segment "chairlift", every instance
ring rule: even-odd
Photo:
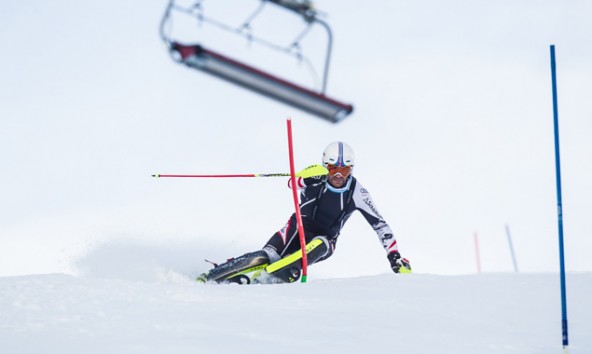
[[[206,16],[203,4],[206,0],[196,0],[189,6],[181,6],[174,0],[170,0],[161,22],[160,34],[174,60],[187,66],[207,73],[235,84],[328,120],[334,123],[339,122],[348,116],[353,110],[353,106],[331,98],[325,95],[327,83],[332,44],[332,33],[328,24],[319,18],[318,13],[313,7],[309,0],[261,0],[258,8],[251,14],[240,28],[231,26]],[[165,28],[172,25],[172,16],[173,12],[195,17],[199,23],[213,25],[237,35],[244,36],[249,40],[287,54],[303,58],[299,46],[300,40],[306,36],[313,25],[318,25],[325,29],[328,38],[322,82],[322,89],[319,91],[297,84],[208,48],[201,43],[182,43],[168,35]],[[256,18],[270,3],[303,18],[307,26],[292,43],[290,47],[283,47],[265,39],[253,36],[245,27],[251,26]]]

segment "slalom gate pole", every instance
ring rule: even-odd
[[[514,271],[517,272],[518,272],[518,270],[517,263],[513,246],[513,244],[509,227],[506,223],[505,228],[507,237],[511,254],[512,259],[513,263]]]
[[[293,197],[295,209],[295,213],[296,217],[302,254],[302,273],[301,282],[306,282],[307,278],[307,264],[306,243],[304,230],[300,211],[298,195],[297,190],[296,175],[294,165],[294,158],[293,147],[292,130],[291,119],[287,117],[287,129],[288,139],[289,153],[291,181],[291,186]]]
[[[479,241],[477,232],[474,232],[474,244],[475,248],[476,260],[477,272],[480,273],[481,273],[481,261],[480,252]]]
[[[557,203],[558,221],[560,272],[560,281],[562,308],[562,342],[564,353],[568,353],[568,330],[567,311],[566,288],[565,263],[564,256],[563,227],[562,202],[561,181],[560,158],[559,130],[558,115],[557,83],[556,76],[555,45],[550,45],[550,52],[551,60],[552,82],[553,103],[554,123],[554,132],[555,154],[556,176]]]

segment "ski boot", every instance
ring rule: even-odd
[[[248,253],[236,258],[233,258],[220,265],[215,265],[215,268],[206,273],[204,273],[197,277],[196,281],[203,283],[210,281],[214,281],[218,283],[227,282],[232,282],[242,284],[250,284],[251,278],[246,274],[254,272],[258,270],[263,270],[269,263],[269,259],[265,251],[262,250],[254,252]]]

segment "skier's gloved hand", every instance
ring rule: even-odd
[[[399,252],[398,251],[394,251],[394,252],[389,253],[387,257],[390,263],[392,270],[396,273],[410,273],[412,272],[411,268],[410,263],[406,258],[402,258]]]

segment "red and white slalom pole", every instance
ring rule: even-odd
[[[480,273],[481,273],[481,260],[480,251],[479,240],[477,232],[474,232],[474,244],[475,248],[476,260],[477,272]]]
[[[287,117],[287,127],[288,141],[289,151],[291,186],[292,191],[298,230],[301,247],[302,255],[302,271],[301,282],[306,282],[307,278],[307,264],[306,243],[304,230],[300,211],[296,180],[296,176],[294,164],[293,144],[291,119]]]

